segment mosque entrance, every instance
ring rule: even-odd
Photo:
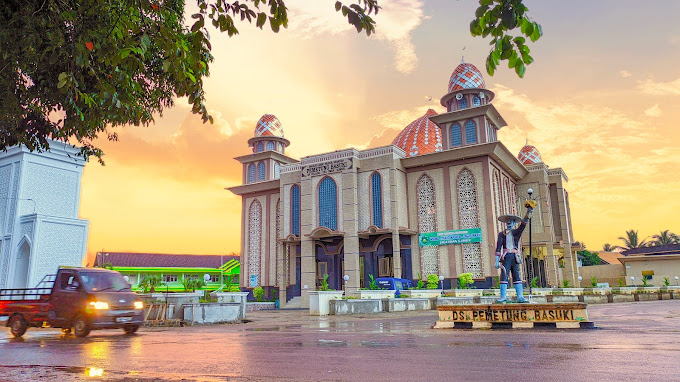
[[[30,245],[25,240],[19,249],[15,267],[13,288],[25,288],[29,287],[28,282],[28,272],[30,261]]]
[[[317,241],[315,246],[316,262],[316,287],[318,291],[324,279],[324,275],[328,275],[327,282],[330,289],[343,290],[344,260],[344,250],[342,237],[328,237]]]

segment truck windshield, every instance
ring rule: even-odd
[[[122,275],[118,273],[100,272],[82,272],[80,275],[83,285],[87,291],[91,292],[112,291],[122,291],[130,288],[130,285],[125,280]]]

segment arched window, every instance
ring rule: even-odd
[[[454,123],[451,127],[451,147],[461,146],[462,144],[462,133],[460,124],[456,123]]]
[[[326,177],[320,183],[318,192],[319,206],[319,226],[325,227],[335,231],[337,228],[337,186],[334,180],[330,177]]]
[[[274,165],[274,179],[279,179],[280,177],[280,166],[279,162],[275,162]]]
[[[381,175],[376,171],[371,177],[372,206],[373,220],[373,225],[381,229],[383,225],[382,206],[382,188]]]
[[[465,140],[466,144],[477,143],[477,141],[476,124],[471,120],[470,120],[465,123],[465,132],[466,138]]]
[[[272,151],[275,149],[274,142],[267,142],[267,150]]]
[[[291,189],[291,233],[297,236],[300,236],[300,185],[293,185]]]
[[[281,143],[279,143],[278,146],[279,149],[277,150],[281,153],[285,152],[284,151],[284,145]]]
[[[473,106],[476,107],[481,106],[481,99],[477,96],[476,95],[473,99]]]
[[[260,203],[258,200],[254,200],[251,204],[249,210],[249,215],[248,232],[249,236],[248,247],[248,275],[251,276],[255,276],[256,284],[252,285],[250,276],[248,280],[249,286],[256,286],[260,284],[259,276],[260,272],[261,243],[262,223],[262,208]]]
[[[255,164],[251,163],[248,167],[248,183],[250,183],[255,182],[256,176],[256,168]]]
[[[457,181],[459,218],[460,228],[465,229],[478,228],[480,227],[476,185],[475,178],[471,171],[466,168],[459,173]],[[483,277],[482,272],[481,258],[482,256],[480,243],[468,243],[463,245],[463,262],[464,272],[468,273],[472,273],[474,279]]]
[[[262,152],[263,150],[263,144],[264,143],[260,142],[257,144],[257,148],[256,152]]]
[[[258,181],[262,181],[265,180],[265,167],[264,162],[259,162],[257,166],[258,180]]]
[[[467,99],[464,97],[459,100],[458,101],[458,110],[462,110],[467,108],[468,106]]]
[[[435,190],[433,181],[429,176],[424,175],[418,180],[417,187],[418,227],[419,233],[433,232],[437,232],[436,213]],[[424,277],[431,274],[438,275],[438,250],[437,246],[423,246],[421,249],[421,264],[422,272]]]

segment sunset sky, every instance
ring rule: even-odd
[[[207,103],[216,123],[203,125],[182,98],[151,126],[118,128],[120,142],[99,142],[105,153],[106,167],[93,161],[85,167],[82,183],[81,217],[90,221],[88,255],[101,250],[168,253],[223,254],[240,251],[240,198],[223,189],[241,183],[241,165],[232,158],[249,152],[247,144],[262,113],[277,115],[291,144],[286,154],[295,158],[350,147],[361,149],[389,144],[401,129],[430,108],[443,112],[438,100],[446,93],[449,76],[465,54],[465,60],[483,69],[489,41],[469,36],[469,26],[478,2],[471,0],[381,0],[376,36],[358,35],[335,10],[331,0],[289,0],[289,28],[277,34],[244,24],[235,38],[211,30],[214,61],[206,83]],[[616,0],[586,1],[526,1],[532,18],[543,25],[544,37],[530,46],[535,60],[522,80],[504,66],[492,77],[485,75],[486,85],[497,94],[493,102],[509,125],[500,130],[499,139],[516,154],[528,138],[550,167],[562,167],[567,174],[575,238],[596,251],[606,242],[616,244],[627,229],[638,229],[643,238],[667,229],[680,234],[680,220],[674,213],[680,210],[680,49],[680,2]]]

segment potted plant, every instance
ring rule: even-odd
[[[328,281],[329,274],[324,274],[318,290],[314,291],[309,291],[310,305],[310,315],[326,316],[330,314],[330,300],[337,300],[341,299],[343,295],[343,291],[332,290],[329,286]]]
[[[369,278],[370,280],[368,288],[361,289],[352,293],[356,297],[360,299],[373,299],[394,298],[396,290],[384,289],[380,289],[377,284],[373,275],[369,273]]]

